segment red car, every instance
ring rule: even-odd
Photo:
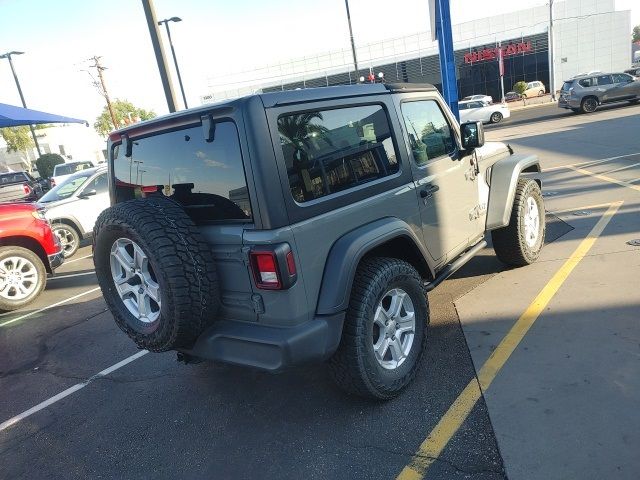
[[[26,305],[35,299],[42,291],[46,284],[47,275],[63,263],[64,259],[62,248],[57,237],[53,234],[50,226],[44,215],[34,204],[24,203],[0,204],[0,311],[11,311]]]

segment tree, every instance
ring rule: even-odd
[[[640,41],[640,25],[636,25],[633,29],[632,36],[632,42],[636,42]]]
[[[153,118],[157,115],[154,112],[135,107],[132,103],[126,100],[117,99],[111,102],[117,124],[116,128],[129,124],[135,121],[146,120]],[[100,135],[105,136],[115,129],[114,128],[109,110],[106,105],[94,124],[94,128]]]
[[[523,81],[520,81],[513,85],[513,90],[517,93],[521,95],[527,88],[527,83]]]
[[[52,176],[55,165],[64,163],[63,157],[57,154],[51,153],[41,155],[36,161],[36,166],[41,178],[48,178]]]
[[[7,145],[7,153],[16,152],[25,152],[29,149],[34,147],[34,143],[28,126],[19,126],[17,127],[9,127],[0,129],[0,132]]]

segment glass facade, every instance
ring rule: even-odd
[[[513,85],[519,81],[542,81],[548,89],[549,85],[548,38],[546,33],[514,38],[501,43],[504,50],[510,49],[504,59],[504,85],[505,93],[513,89]],[[455,51],[459,94],[460,98],[476,94],[484,94],[492,96],[496,101],[500,99],[500,86],[499,65],[495,57],[482,60],[484,50],[495,51],[497,43],[478,45],[470,49],[459,50]],[[429,55],[380,65],[373,67],[373,73],[383,72],[385,82],[431,83],[441,90],[441,81],[438,55]],[[264,92],[335,85],[352,84],[357,82],[356,76],[351,73],[339,73],[263,88]],[[526,44],[530,46],[526,49],[516,49],[517,44]],[[361,70],[360,74],[366,76],[368,71]],[[470,57],[481,59],[470,61]]]

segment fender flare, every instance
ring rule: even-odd
[[[492,165],[486,222],[486,230],[493,230],[508,225],[514,201],[516,188],[519,176],[523,173],[528,172],[541,172],[539,161],[536,155],[514,154],[498,161]]]
[[[407,223],[395,217],[386,217],[361,226],[343,235],[332,246],[326,261],[321,285],[317,308],[317,315],[331,315],[346,310],[349,303],[349,297],[358,264],[367,252],[391,240],[401,237],[405,238],[414,244],[426,262],[427,254],[418,238]]]

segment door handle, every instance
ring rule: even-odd
[[[439,190],[439,186],[437,185],[432,184],[428,184],[421,190],[420,191],[420,197],[423,198],[427,198],[432,196],[435,192]]]

